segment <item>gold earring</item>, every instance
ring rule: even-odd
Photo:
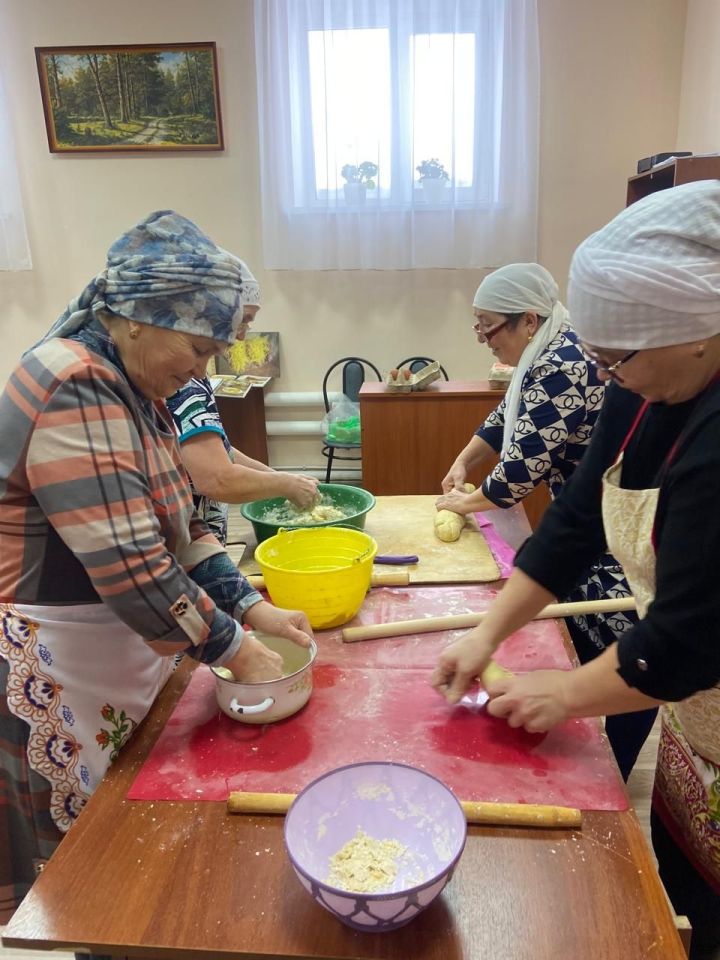
[[[699,344],[694,351],[694,356],[698,358],[704,357],[705,351],[705,344]]]
[[[136,325],[135,327],[130,327],[129,330],[129,337],[134,340],[138,337],[139,333],[139,329]]]
[[[528,336],[528,342],[531,342],[533,338],[533,334],[531,333],[529,333]]]

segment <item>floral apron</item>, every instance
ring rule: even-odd
[[[160,658],[137,634],[120,621],[104,603],[51,606],[0,603],[0,654],[9,664],[7,699],[9,712],[29,724],[27,752],[30,767],[51,783],[51,818],[61,831],[67,831],[129,736],[146,714],[173,669],[173,658]]]
[[[683,853],[709,884],[720,892],[720,686],[694,695],[680,703],[666,704],[661,711],[662,722],[653,799],[653,806]],[[638,614],[642,619],[654,597],[656,561],[653,540],[653,529],[660,487],[639,490],[621,489],[620,480],[624,451],[647,407],[647,402],[641,409],[624,443],[616,463],[607,470],[603,478],[602,514],[608,547],[624,568],[629,585],[636,599]],[[677,443],[669,455],[666,467],[673,456]]]

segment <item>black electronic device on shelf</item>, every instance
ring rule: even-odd
[[[686,151],[670,151],[668,152],[662,152],[642,159],[637,162],[637,173],[641,174],[648,171],[658,164],[671,158],[686,157],[693,156],[692,152]]]

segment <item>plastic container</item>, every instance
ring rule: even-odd
[[[277,607],[304,610],[313,629],[328,629],[348,622],[359,609],[370,586],[373,563],[378,547],[373,538],[359,530],[336,527],[320,527],[284,530],[260,544],[256,549],[255,558],[265,579],[265,586],[272,601]]]
[[[367,491],[358,487],[341,484],[322,484],[318,485],[318,492],[347,515],[340,519],[313,524],[312,528],[342,525],[364,530],[367,513],[375,506],[375,497]],[[241,505],[241,515],[251,522],[258,544],[277,533],[280,528],[287,530],[310,526],[308,524],[268,521],[266,517],[268,513],[286,502],[284,497],[274,497]]]
[[[369,762],[340,767],[321,776],[300,792],[287,813],[284,831],[286,847],[293,867],[301,883],[317,902],[344,923],[356,929],[373,932],[393,930],[411,921],[437,897],[450,879],[463,850],[467,832],[466,818],[460,804],[450,789],[436,778],[414,767],[390,762]],[[329,885],[330,858],[357,835],[358,828],[375,840],[397,840],[406,850],[397,860],[397,874],[387,890],[357,893]]]

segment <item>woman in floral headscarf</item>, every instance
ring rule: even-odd
[[[241,261],[216,245],[191,222],[169,210],[153,213],[113,243],[104,269],[62,315],[43,340],[23,356],[0,399],[0,427],[4,440],[0,454],[0,765],[4,793],[0,802],[0,923],[7,919],[29,888],[35,873],[70,827],[119,749],[147,712],[172,669],[175,653],[229,668],[239,679],[260,680],[281,676],[281,659],[242,629],[241,623],[309,645],[312,633],[304,613],[273,608],[243,578],[216,539],[195,513],[171,418],[163,401],[193,376],[203,377],[209,359],[233,343],[243,314]]]
[[[573,671],[538,671],[491,685],[489,712],[532,731],[544,731],[567,718],[640,711],[664,702],[651,820],[653,841],[661,877],[677,913],[687,915],[693,928],[692,960],[715,960],[720,954],[720,593],[717,582],[720,516],[720,180],[693,183],[658,192],[632,205],[577,248],[570,271],[569,300],[577,331],[603,379],[610,382],[602,412],[588,450],[570,482],[548,510],[540,526],[515,559],[517,567],[482,624],[442,652],[432,680],[453,701],[458,700],[504,638],[522,626],[551,598],[564,595],[577,572],[606,544],[622,564],[638,606],[639,622],[595,660]]]

